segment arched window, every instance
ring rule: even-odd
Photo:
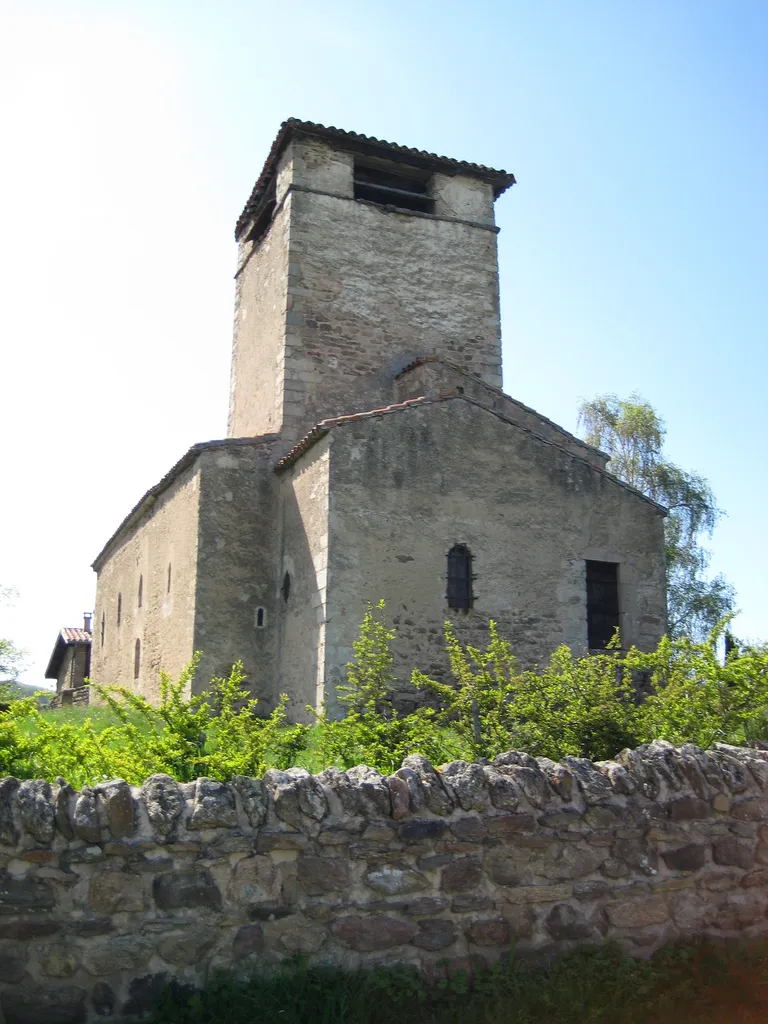
[[[170,593],[171,587],[172,572],[172,568],[171,563],[169,563],[167,573],[167,593]]]
[[[119,592],[117,603],[117,615],[116,620],[118,628],[121,624],[122,604],[122,596]]]
[[[291,578],[289,572],[286,571],[284,575],[281,590],[282,596],[284,601],[287,602],[289,598],[291,585]]]
[[[453,609],[467,611],[473,606],[473,589],[472,556],[468,546],[459,543],[450,549],[447,559],[447,599],[449,607]]]
[[[101,625],[100,638],[100,642],[102,647],[104,646],[105,636],[105,613],[103,612],[102,616]]]
[[[143,600],[143,574],[140,578],[138,586],[138,607],[141,608]]]
[[[138,637],[135,642],[134,665],[134,679],[139,679],[141,660],[141,643]]]

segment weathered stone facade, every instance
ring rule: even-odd
[[[443,624],[450,617],[462,641],[481,644],[494,618],[525,666],[542,661],[562,642],[581,653],[589,647],[587,562],[611,564],[617,575],[615,621],[624,645],[654,646],[666,628],[663,509],[609,475],[606,455],[501,391],[501,348],[494,201],[514,180],[512,175],[301,122],[284,124],[237,228],[239,248],[228,439],[195,446],[139,503],[93,563],[98,575],[92,676],[99,683],[123,683],[156,700],[161,669],[175,678],[197,649],[204,653],[194,686],[199,690],[241,658],[254,693],[269,708],[287,691],[295,718],[324,701],[337,713],[337,690],[367,603],[384,598],[400,632],[395,652],[404,703],[415,699],[406,682],[413,667],[444,675]],[[471,555],[473,597],[460,612],[447,601],[447,557],[457,544]],[[361,185],[360,174],[378,177],[389,185]]]
[[[365,767],[310,775],[301,769],[267,772],[263,779],[236,778],[228,785],[204,778],[181,786],[167,776],[154,775],[138,789],[116,779],[78,792],[62,783],[0,779],[0,1005],[6,1024],[130,1019],[155,1004],[166,985],[198,988],[220,967],[244,976],[278,965],[288,955],[302,953],[311,963],[352,968],[382,964],[414,964],[431,979],[505,958],[513,940],[518,957],[540,957],[586,942],[616,941],[633,955],[645,956],[670,939],[700,935],[741,938],[768,935],[768,752],[721,746],[709,751],[658,742],[603,763],[565,757],[559,764],[512,750],[485,764],[458,762],[436,768],[414,755],[390,778]]]

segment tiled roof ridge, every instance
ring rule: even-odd
[[[572,458],[580,461],[666,514],[668,509],[601,467],[570,451],[556,442],[542,436],[533,430],[518,423],[499,411],[469,396],[452,391],[444,393],[437,397],[424,396],[387,406],[380,409],[326,419],[315,425],[275,466],[275,472],[279,472],[290,467],[303,454],[332,429],[349,423],[370,420],[413,408],[459,401],[475,406],[491,414],[500,420],[533,437],[540,442],[555,448]]]
[[[295,118],[288,118],[280,126],[258,179],[236,225],[234,238],[238,239],[274,172],[278,158],[293,131],[301,131],[326,138],[344,140],[359,145],[365,145],[417,158],[457,172],[464,171],[492,182],[497,186],[495,193],[497,197],[516,182],[513,174],[502,169],[496,169],[472,162],[463,161],[358,133]]]
[[[445,365],[478,383],[486,389],[504,398],[525,411],[533,414],[556,429],[577,444],[608,458],[608,453],[576,436],[548,417],[497,387],[488,383],[476,374],[456,363],[436,355],[417,357],[396,374],[394,379],[398,379],[419,366],[432,363],[439,363]]]
[[[96,570],[101,560],[124,530],[138,520],[141,516],[184,470],[190,466],[203,451],[219,448],[253,446],[269,447],[280,439],[278,434],[267,434],[250,437],[217,439],[192,445],[187,451],[156,484],[149,488],[116,529],[94,560],[91,566]]]
[[[457,397],[462,397],[452,393],[435,397],[422,396],[376,409],[362,412],[324,419],[313,426],[279,461],[275,467],[276,472],[283,470],[293,463],[296,459],[333,428],[345,424],[382,416],[416,406],[420,406],[445,402]]]

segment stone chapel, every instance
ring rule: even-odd
[[[395,654],[405,702],[412,667],[444,676],[443,623],[450,619],[462,641],[484,646],[493,618],[524,666],[543,662],[562,642],[579,652],[603,648],[618,625],[622,645],[654,646],[666,629],[663,508],[609,474],[608,457],[503,391],[495,202],[516,181],[512,174],[292,118],[282,125],[236,227],[238,254],[228,438],[194,445],[134,507],[98,555],[91,675],[97,683],[126,685],[155,700],[162,669],[175,678],[196,650],[202,651],[194,692],[242,659],[252,690],[267,711],[287,691],[294,718],[324,701],[338,713],[337,693],[368,603],[383,600],[397,631]]]

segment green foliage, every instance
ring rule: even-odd
[[[446,970],[444,982],[429,987],[412,967],[376,968],[369,971],[351,972],[309,967],[300,960],[288,961],[270,976],[239,983],[221,974],[200,993],[184,997],[170,993],[155,1019],[156,1024],[212,1024],[225,1019],[229,1024],[250,1024],[254,1021],[279,1021],[283,1024],[453,1024],[615,1024],[616,1020],[626,1024],[701,1024],[705,1022],[741,1022],[765,1020],[768,1009],[768,949],[764,941],[723,944],[670,945],[649,959],[634,960],[612,946],[574,951],[547,966],[536,967],[512,957],[474,975]]]
[[[257,701],[249,698],[241,663],[234,665],[228,678],[213,678],[208,692],[186,699],[199,658],[198,654],[175,682],[161,674],[161,698],[157,707],[124,687],[94,687],[112,716],[99,726],[91,715],[82,722],[57,718],[57,712],[40,711],[33,698],[12,702],[7,712],[0,714],[0,773],[51,779],[60,774],[75,785],[92,784],[105,778],[118,777],[139,785],[151,773],[165,772],[184,782],[203,776],[225,780],[235,774],[261,775],[269,767],[289,768],[306,741],[307,726],[285,724],[286,694],[269,717],[260,719],[256,712]]]
[[[739,744],[768,739],[768,645],[761,645],[734,652],[721,664],[715,652],[722,626],[703,643],[697,643],[685,638],[674,641],[664,638],[654,654],[637,656],[652,674],[653,693],[636,709],[637,736],[642,743],[658,737],[677,744],[689,741],[706,748],[716,741]]]
[[[579,424],[585,428],[585,440],[610,454],[609,471],[670,510],[665,523],[665,538],[667,573],[668,628],[672,637],[690,636],[701,641],[733,607],[735,592],[722,575],[708,577],[710,554],[700,543],[701,537],[710,537],[721,514],[708,482],[699,474],[686,471],[664,459],[662,451],[666,430],[663,422],[651,405],[634,392],[625,400],[613,395],[602,395],[580,405]]]
[[[351,713],[382,715],[389,718],[393,713],[391,700],[392,694],[392,684],[397,680],[392,669],[394,660],[390,646],[396,635],[395,631],[387,626],[383,618],[385,605],[381,599],[376,606],[369,605],[361,625],[358,639],[352,643],[356,661],[347,664],[347,684],[339,687],[340,701]]]
[[[445,622],[445,640],[455,685],[449,685],[433,680],[416,669],[412,675],[412,683],[418,688],[426,689],[438,699],[441,707],[437,720],[440,725],[453,727],[472,758],[491,757],[501,749],[508,747],[510,732],[515,717],[514,700],[515,680],[518,674],[515,660],[508,642],[499,636],[495,623],[491,620],[489,646],[485,652],[471,646],[463,649],[456,637],[450,622]]]
[[[570,754],[599,760],[611,758],[620,750],[659,738],[678,744],[689,740],[705,748],[716,741],[738,743],[768,739],[768,645],[737,649],[722,664],[716,652],[725,624],[721,623],[704,641],[665,638],[652,653],[618,650],[618,637],[604,654],[577,657],[565,646],[558,648],[543,668],[520,671],[510,645],[491,621],[487,649],[462,646],[449,622],[446,626],[446,644],[452,677],[449,682],[434,680],[415,670],[412,683],[428,693],[433,703],[406,714],[398,710],[391,647],[396,634],[386,623],[384,604],[368,608],[340,700],[347,713],[337,721],[324,708],[311,726],[286,722],[286,694],[268,717],[259,717],[257,702],[249,696],[240,662],[226,678],[215,678],[206,693],[188,697],[198,655],[175,682],[162,675],[160,701],[156,706],[126,688],[94,687],[104,704],[84,710],[42,711],[33,697],[11,701],[0,717],[0,774],[53,779],[60,774],[78,786],[117,776],[138,784],[153,772],[164,772],[186,782],[203,775],[224,780],[238,774],[259,776],[270,767],[286,768],[298,763],[316,772],[331,765],[344,769],[364,763],[387,774],[397,770],[405,756],[420,752],[436,765],[458,759],[490,758],[511,748],[554,759]],[[637,687],[642,681],[649,696],[640,700]]]
[[[4,703],[15,695],[13,684],[17,681],[19,673],[24,663],[25,653],[16,646],[10,639],[0,637],[0,700]],[[4,605],[12,605],[18,595],[14,588],[8,587],[0,587],[0,608]]]
[[[519,671],[509,643],[499,636],[495,622],[490,622],[490,641],[486,651],[460,645],[449,622],[444,629],[454,685],[438,683],[417,671],[411,676],[414,684],[433,693],[440,700],[439,725],[451,726],[474,757],[490,758],[511,747],[555,759],[567,754],[604,760],[635,740],[633,693],[629,677],[632,670],[616,649],[601,655],[576,659],[565,645],[559,648],[541,671]]]
[[[389,774],[399,768],[405,756],[418,752],[439,763],[463,752],[438,728],[435,711],[430,708],[420,708],[408,715],[399,714],[394,704],[392,684],[395,680],[391,647],[396,633],[384,622],[384,601],[375,606],[369,606],[361,626],[359,638],[353,645],[356,660],[347,666],[347,684],[338,688],[346,713],[342,720],[334,720],[325,706],[318,717],[313,747],[313,767],[335,766],[343,769],[364,763]]]

